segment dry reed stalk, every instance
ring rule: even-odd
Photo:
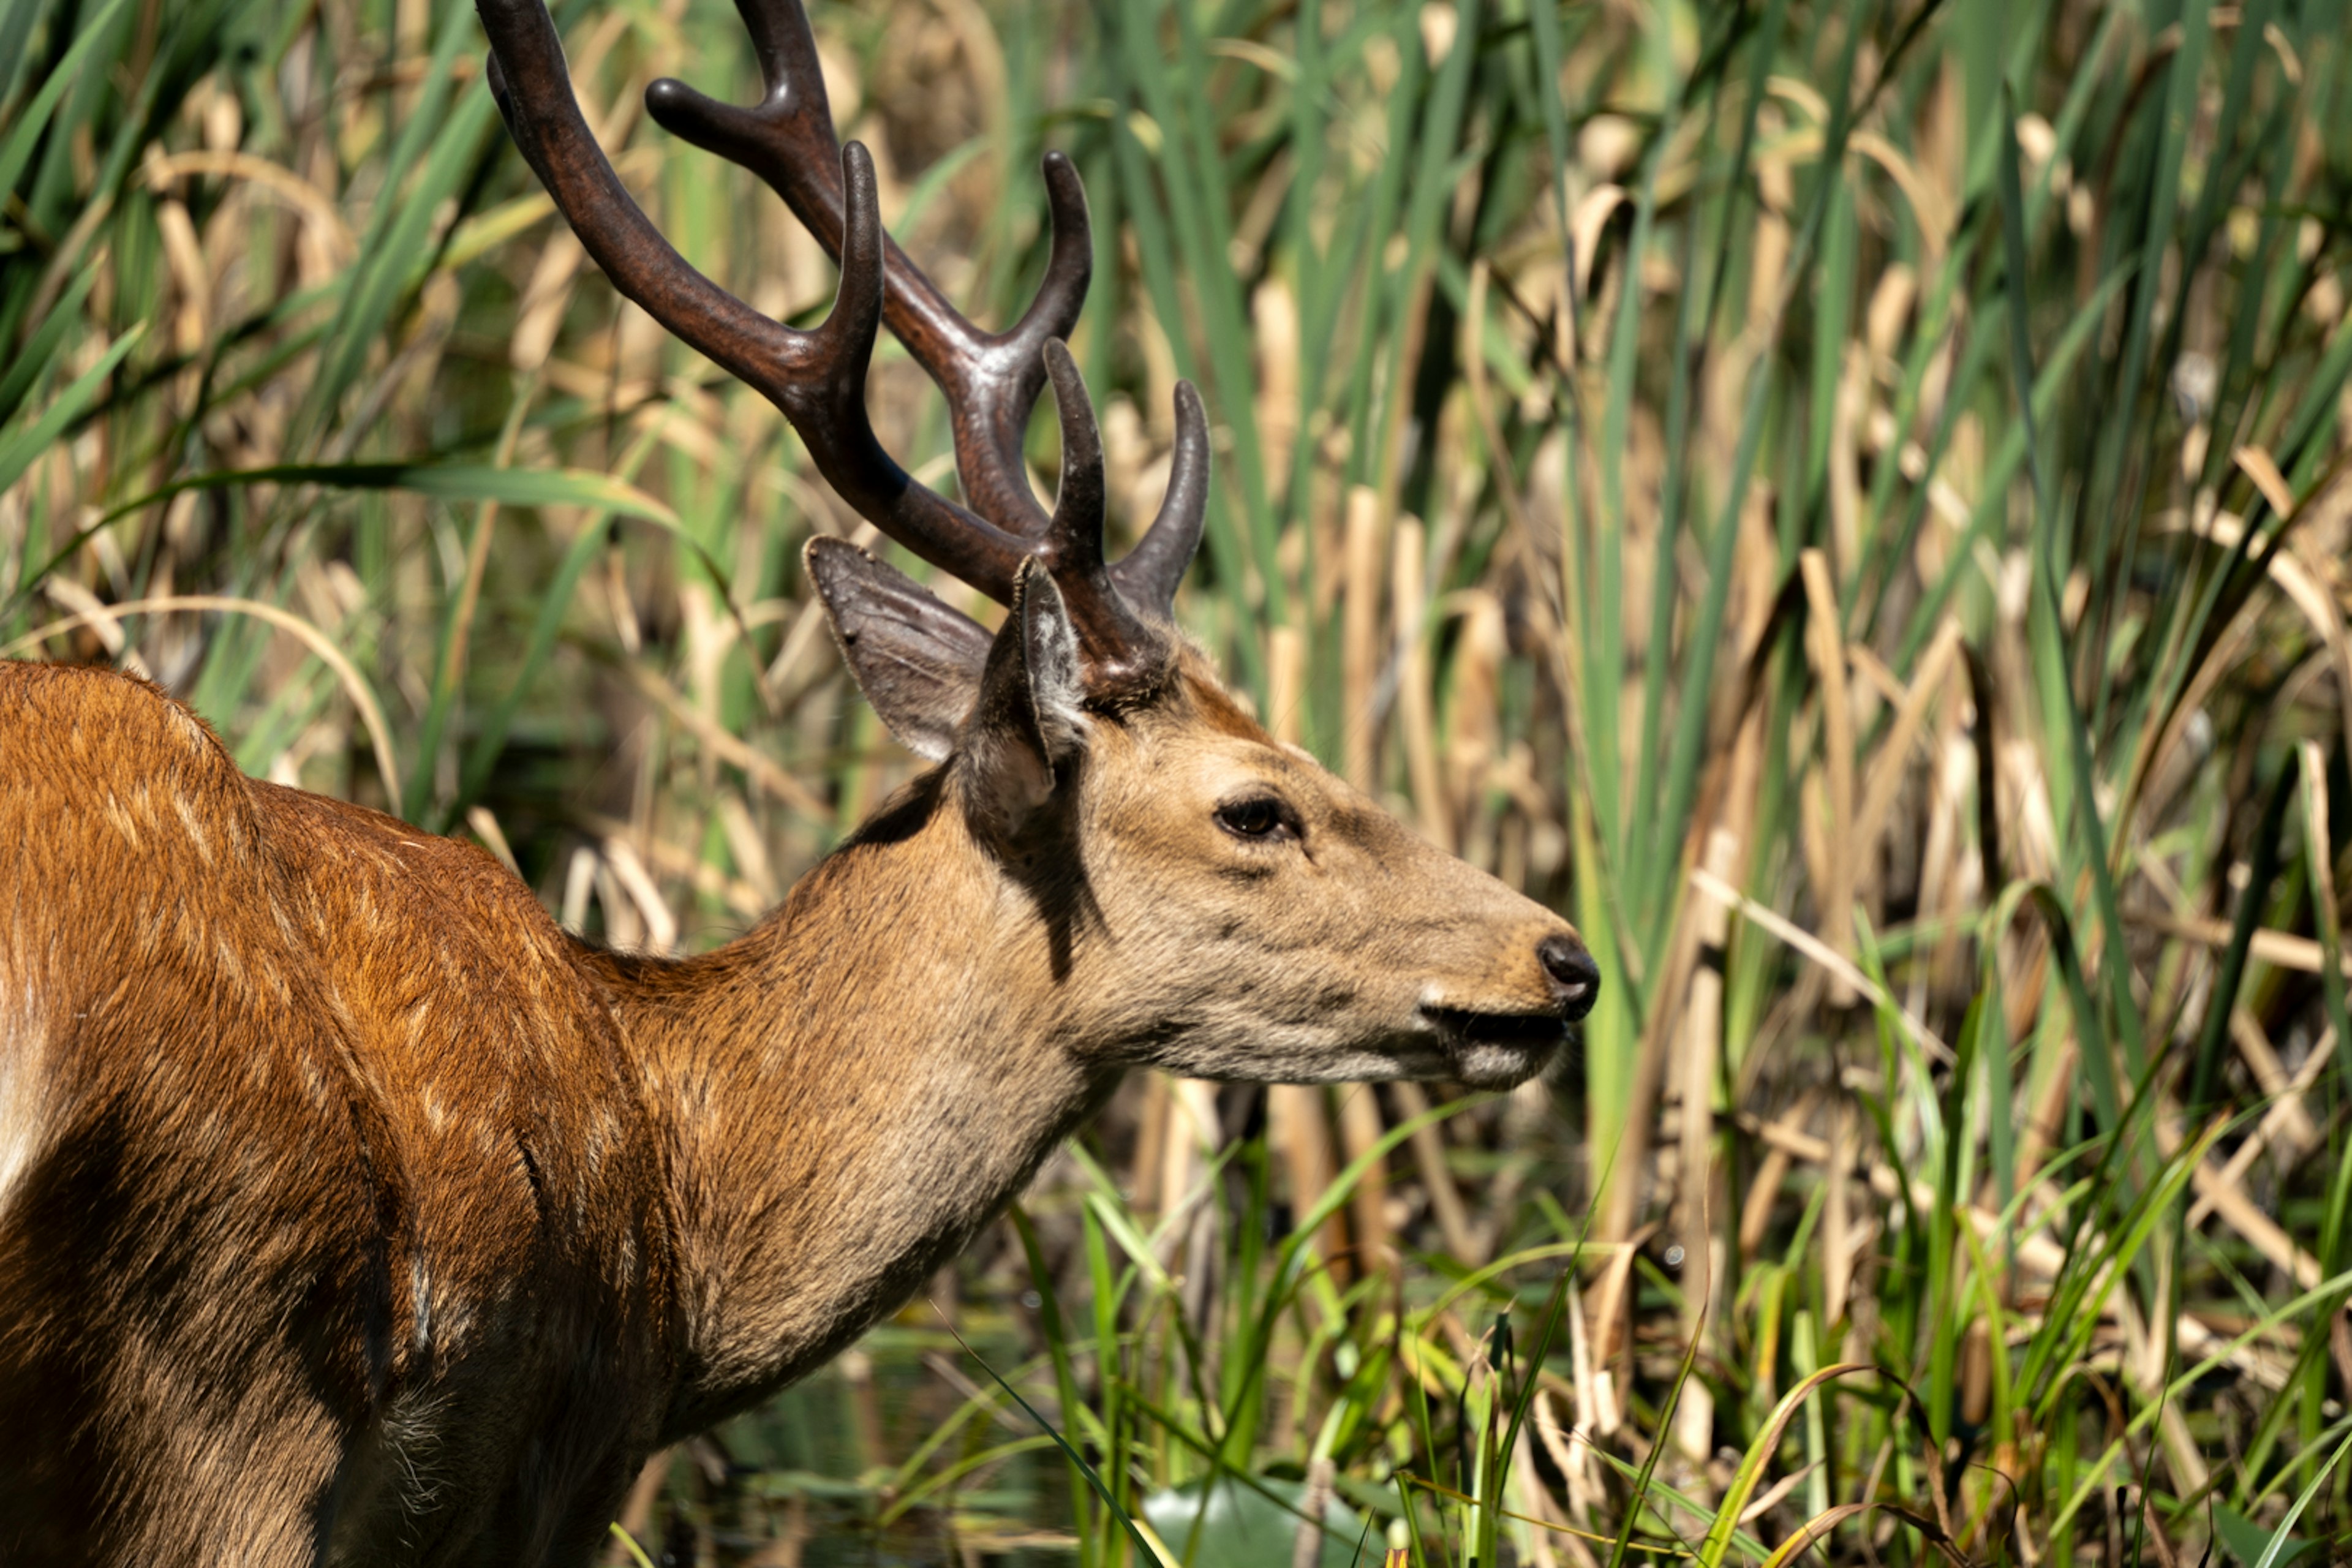
[[[1828,507],[1837,580],[1851,582],[1861,568],[1863,553],[1862,537],[1864,494],[1860,470],[1859,427],[1865,417],[1871,396],[1870,354],[1864,344],[1850,342],[1845,347],[1830,430],[1827,464]]]
[[[327,253],[325,259],[331,268],[346,265],[358,252],[357,238],[331,194],[285,165],[228,146],[165,153],[160,143],[152,145],[142,163],[142,174],[158,196],[177,191],[181,181],[193,177],[214,177],[241,181],[239,190],[269,196],[299,219]],[[247,236],[221,222],[217,212],[206,238],[243,244]],[[220,287],[220,268],[212,267],[210,287]],[[252,215],[238,211],[233,216],[249,220]],[[223,208],[238,205],[231,199]]]
[[[1642,1184],[1652,1170],[1651,1143],[1657,1104],[1667,1079],[1702,950],[1698,921],[1703,911],[1685,897],[1679,905],[1654,984],[1662,1003],[1651,1009],[1640,1036],[1618,1143],[1612,1154],[1600,1199],[1603,1214],[1596,1230],[1601,1239],[1617,1242],[1628,1237],[1645,1197]],[[1731,835],[1734,864],[1741,828],[1752,818],[1755,769],[1760,764],[1760,752],[1748,742],[1759,727],[1743,716],[1730,754],[1711,765],[1693,819],[1694,830],[1711,820]],[[1689,881],[1706,875],[1695,863],[1696,837],[1686,838],[1681,858]]]
[[[1354,1239],[1354,1256],[1360,1272],[1388,1268],[1397,1260],[1388,1216],[1388,1175],[1384,1157],[1370,1162],[1350,1198],[1349,1219]],[[1371,1153],[1386,1130],[1376,1094],[1370,1085],[1350,1085],[1338,1090],[1339,1128],[1345,1158],[1351,1164]]]
[[[2302,1099],[2332,1060],[2336,1046],[2334,1026],[2325,1027],[2295,1073],[2288,1074],[2255,1016],[2242,1006],[2232,1009],[2229,1031],[2262,1093],[2273,1100],[2257,1128],[2232,1156],[2230,1164],[2236,1168],[2241,1159],[2250,1161],[2266,1144],[2277,1145],[2284,1158],[2294,1159],[2318,1142],[2319,1131]],[[2203,1216],[2192,1205],[2189,1222],[2192,1226]]]
[[[508,838],[493,813],[484,806],[475,805],[467,808],[465,816],[466,824],[478,840],[509,872],[520,878],[521,874]]]
[[[1160,1213],[1164,1216],[1175,1215],[1192,1195],[1201,1173],[1221,1142],[1221,1129],[1213,1086],[1197,1079],[1171,1079],[1169,1115],[1160,1142]]]
[[[1945,694],[1958,670],[1964,633],[1957,618],[1946,617],[1919,661],[1914,679],[1900,694],[1895,715],[1868,770],[1859,810],[1853,823],[1853,840],[1865,853],[1880,842],[1910,763],[1910,751],[1921,739],[1930,704]],[[1864,884],[1874,883],[1875,878],[1864,872],[1857,880]],[[1937,760],[1931,752],[1926,760],[1933,767]]]
[[[1136,1114],[1137,1131],[1125,1191],[1130,1205],[1140,1213],[1156,1215],[1166,1212],[1160,1206],[1163,1193],[1163,1174],[1170,1125],[1174,1114],[1172,1081],[1165,1073],[1150,1068],[1142,1075],[1141,1100]]]
[[[2297,1244],[2284,1227],[2265,1214],[2228,1170],[2201,1160],[2191,1173],[2192,1185],[2205,1212],[2217,1216],[2272,1264],[2306,1290],[2316,1286],[2325,1275],[2318,1259]],[[2158,1121],[2158,1147],[2169,1159],[2184,1142],[2173,1116]]]
[[[1528,1557],[1534,1568],[1559,1568],[1559,1557],[1552,1548],[1557,1510],[1537,1470],[1533,1458],[1534,1435],[1522,1426],[1511,1460],[1511,1477],[1536,1527],[1528,1533]],[[1562,1533],[1559,1538],[1568,1548],[1571,1561],[1580,1568],[1591,1568],[1591,1559],[1573,1535]],[[1294,1564],[1294,1568],[1312,1568],[1312,1564]]]
[[[1966,984],[1960,958],[1961,944],[1970,927],[1969,914],[1988,898],[1976,858],[1965,853],[1969,834],[1966,808],[1974,779],[1974,753],[1962,731],[1959,701],[1946,703],[1933,743],[1939,760],[1932,765],[1927,840],[1922,853],[1918,903],[1920,918],[1941,925],[1913,993],[1912,1010],[1924,1013],[1930,991]]]
[[[632,1541],[642,1542],[649,1534],[655,1509],[668,1476],[675,1449],[664,1448],[650,1456],[631,1486],[616,1522]],[[598,1560],[609,1568],[623,1568],[635,1560],[625,1542],[616,1536],[606,1545]]]
[[[1597,1286],[1589,1320],[1594,1401],[1589,1407],[1595,1435],[1605,1438],[1622,1426],[1627,1415],[1623,1394],[1633,1390],[1633,1268],[1635,1258],[1659,1227],[1652,1221],[1624,1237],[1612,1253]]]
[[[2267,927],[2256,927],[2252,937],[2249,955],[2276,967],[2313,974],[2322,973],[2326,950],[2318,941]],[[2126,907],[2121,913],[2125,923],[2219,950],[2227,948],[2233,935],[2230,922]],[[2339,962],[2347,977],[2352,979],[2352,951],[2339,953]]]
[[[1780,1148],[1800,1163],[1821,1166],[1829,1184],[1823,1225],[1832,1224],[1841,1186],[1847,1186],[1860,1158],[1851,1105],[1843,1108],[1836,1131],[1829,1141],[1803,1132],[1784,1120],[1769,1122],[1745,1111],[1736,1114],[1737,1126],[1769,1148]],[[2044,1279],[2054,1279],[2066,1263],[2068,1249],[2030,1218],[2022,1228],[1981,1205],[1967,1204],[1956,1208],[1985,1243],[2012,1247],[2020,1268]],[[1924,1177],[1902,1173],[1875,1157],[1863,1170],[1866,1184],[1881,1200],[1903,1199],[1907,1185],[1909,1202],[1922,1209],[1937,1203],[1933,1183]],[[2157,1123],[2158,1141],[2168,1155],[2180,1145],[2177,1118]],[[2315,1267],[2307,1257],[2282,1253],[2283,1265],[2300,1273]],[[1831,1266],[1850,1263],[1849,1252],[1832,1246],[1826,1258]],[[2077,1245],[2095,1247],[2104,1244],[2094,1235],[2077,1238]],[[1839,1297],[1837,1302],[1825,1301],[1825,1313],[1834,1320],[1833,1307],[1848,1298]],[[2204,1173],[2209,1183],[2213,1174],[2209,1166]],[[1826,1277],[1830,1283],[1839,1283],[1833,1274]]]
[[[576,934],[583,931],[589,902],[593,890],[599,860],[593,849],[584,845],[575,847],[567,863],[564,889],[559,908],[559,921],[563,929]]]
[[[1817,937],[1743,894],[1706,868],[1696,868],[1691,872],[1690,884],[1710,899],[1739,912],[1752,923],[1782,941],[1821,967],[1832,979],[1849,987],[1858,998],[1865,997],[1895,1013],[1904,1029],[1929,1058],[1942,1065],[1957,1059],[1952,1050],[1925,1022],[1901,1006],[1849,960],[1839,954]]]
[[[509,364],[520,373],[535,374],[547,364],[558,333],[573,296],[574,286],[586,252],[568,226],[551,233],[519,301],[517,324],[509,346]]]
[[[1342,596],[1342,773],[1349,782],[1368,794],[1377,793],[1378,730],[1371,709],[1381,664],[1380,626],[1382,531],[1378,494],[1368,486],[1350,489],[1346,501]]]
[[[1841,1099],[1834,1110],[1832,1137],[1822,1146],[1826,1173],[1822,1222],[1822,1321],[1825,1336],[1820,1358],[1825,1363],[1843,1359],[1843,1324],[1853,1280],[1852,1261],[1855,1250],[1856,1228],[1852,1211],[1853,1199],[1849,1178],[1854,1155],[1853,1114],[1851,1105]],[[1802,1157],[1795,1142],[1766,1136],[1767,1143]]]
[[[2267,552],[2267,574],[2283,596],[2301,615],[2320,643],[2336,679],[2336,696],[2343,734],[2352,745],[2352,632],[2347,632],[2341,607],[2327,583],[2327,569],[2294,548]],[[2169,531],[2191,533],[2223,550],[2235,549],[2245,537],[2247,524],[2240,516],[2225,510],[2199,509],[2167,515],[2159,525]],[[2194,708],[2186,693],[2175,710],[2176,721],[2184,727]],[[2190,690],[2200,697],[2208,685],[2202,668]],[[2230,639],[2224,637],[2206,661],[2209,668],[2221,655]],[[2177,739],[2168,725],[2165,739],[2168,744]],[[2242,616],[2256,607],[2251,602]]]
[[[1486,1261],[1486,1242],[1473,1220],[1448,1168],[1442,1136],[1434,1124],[1418,1128],[1409,1139],[1423,1187],[1448,1252],[1459,1261],[1475,1266]],[[1407,1080],[1391,1085],[1400,1113],[1408,1120],[1423,1116],[1432,1108],[1422,1085]]]
[[[1299,1511],[1305,1516],[1295,1529],[1291,1563],[1292,1568],[1316,1568],[1321,1558],[1326,1534],[1324,1520],[1332,1498],[1337,1468],[1327,1455],[1317,1454],[1307,1463]]]
[[[1222,1287],[1223,1203],[1211,1169],[1223,1137],[1214,1086],[1193,1079],[1171,1080],[1171,1110],[1162,1146],[1160,1207],[1165,1240],[1161,1266],[1177,1279],[1176,1307],[1191,1325],[1201,1350],[1192,1367],[1192,1375],[1213,1386],[1218,1379],[1223,1342],[1212,1332],[1211,1319]]]
[[[658,955],[668,956],[677,951],[678,925],[648,869],[627,837],[614,836],[604,840],[604,859],[615,883],[633,906],[644,934],[640,945]]]
[[[859,1473],[866,1473],[887,1462],[883,1439],[883,1419],[875,1382],[872,1354],[861,1346],[845,1350],[834,1364],[845,1389],[852,1414],[851,1428]],[[698,1437],[690,1441],[695,1447],[708,1443],[710,1439]]]
[[[691,889],[698,896],[718,900],[740,918],[756,919],[773,906],[751,882],[730,878],[699,856],[658,837],[646,836],[635,845],[647,868]],[[604,842],[635,833],[629,824],[601,813],[582,812],[572,818],[575,826]]]
[[[1538,1396],[1539,1418],[1549,1417],[1549,1426],[1539,1425],[1539,1435],[1563,1474],[1570,1522],[1590,1529],[1593,1503],[1603,1496],[1590,1441],[1596,1432],[1604,1438],[1614,1431],[1614,1409],[1607,1411],[1608,1425],[1601,1424],[1604,1412],[1590,1329],[1580,1290],[1571,1271],[1567,1281],[1563,1307],[1570,1331],[1570,1392],[1580,1425],[1571,1432],[1561,1433],[1550,1410],[1548,1391]],[[1572,1436],[1582,1440],[1571,1448],[1566,1440]]]
[[[618,952],[637,952],[646,946],[646,929],[642,913],[616,875],[607,856],[600,854],[594,862],[592,882],[597,906],[602,912],[606,945]],[[616,838],[606,843],[623,842]]]
[[[2210,1484],[2210,1474],[2185,1422],[2178,1401],[2162,1398],[2174,1350],[2173,1336],[2142,1312],[2130,1288],[2112,1290],[2108,1302],[2124,1343],[2121,1358],[2124,1373],[2144,1398],[2157,1406],[2158,1438],[2179,1495],[2200,1495]],[[2159,1252],[2152,1300],[2161,1302],[2168,1298],[2166,1278],[2171,1270],[2165,1253]]]
[[[1842,621],[1826,557],[1819,549],[1807,549],[1799,558],[1810,613],[1805,643],[1814,673],[1822,723],[1823,777],[1828,816],[1822,846],[1825,880],[1817,888],[1822,939],[1840,957],[1850,957],[1854,948],[1853,905],[1859,849],[1854,795],[1853,713],[1848,689]],[[1832,970],[1830,1001],[1837,1007],[1852,1006],[1859,990],[1842,973]]]
[[[1793,1160],[1786,1148],[1778,1144],[1767,1143],[1764,1157],[1749,1184],[1741,1215],[1738,1232],[1740,1256],[1744,1261],[1757,1256]],[[1819,1101],[1819,1090],[1810,1088],[1773,1124],[1784,1131],[1801,1131]]]
[[[835,812],[808,787],[677,691],[669,682],[643,665],[632,665],[628,672],[635,687],[719,760],[739,768],[754,784],[790,809],[813,821],[830,821]]]
[[[729,851],[742,879],[763,910],[775,902],[782,890],[768,850],[767,840],[755,823],[740,793],[730,786],[719,791],[717,812]]]
[[[1266,492],[1276,496],[1286,490],[1297,437],[1299,405],[1299,325],[1297,303],[1287,282],[1276,276],[1261,283],[1252,294],[1251,313],[1258,384],[1255,412],[1265,458]]]
[[[1719,966],[1700,962],[1689,980],[1675,1077],[1681,1100],[1677,1215],[1684,1245],[1684,1335],[1706,1355],[1717,1351],[1708,1341],[1719,1308],[1713,1210],[1717,1195],[1714,1101],[1720,1073],[1723,976]],[[1714,1415],[1712,1392],[1703,1379],[1687,1384],[1675,1410],[1675,1433],[1684,1456],[1697,1462],[1711,1455]],[[1696,942],[1719,953],[1728,938],[1728,910],[1722,903],[1703,900],[1690,918]],[[1738,846],[1731,833],[1718,827],[1709,836],[1706,868],[1718,879],[1733,875]]]
[[[1303,729],[1303,713],[1307,688],[1307,647],[1303,635],[1295,626],[1276,626],[1267,632],[1267,730],[1277,743],[1297,746]]]
[[[1425,531],[1420,520],[1407,515],[1397,519],[1393,538],[1391,582],[1398,678],[1397,713],[1418,824],[1424,836],[1442,849],[1452,851],[1454,842],[1437,745],[1425,641],[1428,609],[1424,582]]]
[[[1499,749],[1501,669],[1508,653],[1503,605],[1495,594],[1467,588],[1449,598],[1463,618],[1454,650],[1446,717],[1445,769],[1448,798],[1453,809],[1454,841],[1465,858],[1485,869],[1494,869],[1495,849],[1492,816],[1482,808]]]

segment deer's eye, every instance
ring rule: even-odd
[[[1220,805],[1214,815],[1219,826],[1239,838],[1264,841],[1296,836],[1296,826],[1287,807],[1279,798],[1269,795],[1252,795]]]

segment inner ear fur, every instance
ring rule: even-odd
[[[970,805],[1011,828],[1052,795],[1058,773],[1083,751],[1087,721],[1083,711],[1085,692],[1078,640],[1063,595],[1041,563],[1032,558],[1019,568],[1008,617],[989,648],[978,694],[956,742],[959,765]]]
[[[912,752],[930,761],[942,761],[952,752],[960,726],[972,709],[992,658],[992,638],[985,629],[900,572],[843,540],[818,536],[806,546],[804,560],[851,674],[889,731]]]

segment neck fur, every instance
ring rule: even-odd
[[[615,994],[654,1123],[667,1142],[682,1364],[667,1436],[697,1429],[804,1375],[908,1298],[1020,1190],[1062,1137],[1108,1093],[1116,1075],[1082,1064],[1057,1038],[1058,992],[1045,918],[967,832],[961,815],[926,780],[802,879],[779,909],[740,941],[678,964],[616,963]]]

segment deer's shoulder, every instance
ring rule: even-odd
[[[527,887],[483,850],[347,802],[249,778],[197,714],[152,683],[111,669],[0,663],[0,885],[32,892],[1,938],[0,973],[39,968],[40,994],[96,1024],[110,1012],[176,1037],[184,1059],[212,1061],[218,1074],[247,1073],[257,1051],[379,1106],[395,1126],[396,1164],[447,1165],[462,1149],[488,1150],[530,1207],[526,1178],[563,1184],[565,1171],[594,1167],[593,1147],[632,1139],[635,1097],[607,990]],[[252,1026],[233,1030],[188,1026],[226,1013]],[[557,1108],[585,1103],[595,1109],[566,1119]]]
[[[243,777],[215,734],[191,709],[143,677],[107,668],[0,660],[0,776],[20,798],[26,794],[71,805],[110,786],[166,783],[199,789],[231,789]]]

